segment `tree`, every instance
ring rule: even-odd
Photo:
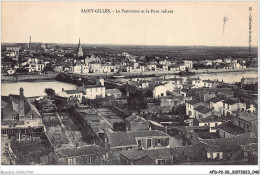
[[[48,63],[44,69],[46,71],[53,71],[54,69],[53,65],[50,63]]]
[[[48,96],[53,97],[55,94],[55,90],[54,90],[51,88],[47,88],[46,87],[45,92]]]

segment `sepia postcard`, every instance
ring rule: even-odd
[[[258,1],[128,1],[124,2],[114,1],[1,1],[1,175],[26,174],[216,174],[259,174],[258,137]]]

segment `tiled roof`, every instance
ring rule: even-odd
[[[245,132],[245,130],[237,126],[230,123],[231,122],[227,122],[225,123],[224,123],[218,126],[219,129],[224,130],[224,131],[229,133],[233,135],[237,135],[244,134]]]
[[[103,87],[105,86],[97,85],[84,85],[83,89],[84,88],[86,89],[89,88],[94,88]]]
[[[178,81],[182,81],[184,79],[182,78],[172,78],[168,80],[176,81],[174,80]]]
[[[200,139],[200,142],[204,144],[205,144],[205,148],[206,150],[211,152],[212,151],[234,151],[239,148],[239,147],[244,145],[248,145],[252,143],[258,143],[257,138],[219,138],[217,139]]]
[[[5,116],[9,114],[13,111],[17,112],[18,114],[19,112],[20,96],[21,95],[14,95],[10,94],[6,100],[7,100],[6,102],[8,103],[6,107],[3,110],[3,116]],[[24,101],[24,112],[26,116],[31,110],[38,114],[40,116],[39,112],[38,111],[35,106],[30,103],[27,99],[27,98],[23,96],[22,98]]]
[[[215,81],[209,80],[203,80],[203,82],[210,83],[215,83]]]
[[[121,153],[123,156],[130,160],[133,160],[144,157],[145,156],[149,156],[155,163],[156,161],[156,159],[172,159],[171,149],[167,148],[163,148],[165,149],[159,149],[143,150],[128,150]]]
[[[122,92],[118,89],[106,89],[106,92],[104,93],[109,94],[122,94]]]
[[[199,106],[194,109],[195,110],[199,112],[204,114],[209,112],[212,111],[208,108],[204,106]]]
[[[224,97],[217,97],[210,99],[210,102],[216,103],[225,99]]]
[[[143,158],[139,158],[135,160],[134,161],[134,165],[156,165],[156,164],[150,157],[146,155],[147,156],[141,157]]]
[[[64,91],[68,94],[77,94],[82,93],[80,90],[76,89],[72,90],[66,90]]]
[[[87,146],[79,147],[75,147],[67,148],[57,149],[55,150],[56,154],[59,158],[72,157],[87,155],[94,155],[99,154],[103,154],[107,151],[105,149],[97,145],[85,145]]]
[[[232,105],[238,102],[235,101],[230,99],[227,99],[222,102],[226,104]]]
[[[185,102],[192,105],[199,103],[199,102],[201,102],[195,99],[191,100]]]
[[[237,118],[243,119],[243,120],[251,122],[256,121],[258,120],[258,116],[257,113],[242,112],[238,112],[237,114]]]
[[[209,117],[205,118],[197,119],[198,121],[203,123],[206,122],[221,122],[221,120],[217,118],[213,117]]]
[[[198,150],[196,151],[203,149],[203,143],[202,145],[199,141],[199,143],[192,145],[188,145],[179,147],[171,148],[171,150],[172,154],[176,154],[176,153],[183,156],[188,157],[193,157],[195,155],[195,151],[193,150]]]
[[[137,131],[119,132],[115,132],[107,133],[108,141],[111,147],[124,146],[137,145],[136,139],[134,138],[138,137],[142,137],[157,136],[169,136],[169,135],[165,133],[160,131],[150,130],[143,130],[141,131]]]
[[[258,143],[252,143],[248,145],[241,145],[241,148],[245,151],[249,151],[247,152],[251,151],[250,152],[252,151],[257,152],[258,150]]]
[[[132,116],[126,118],[126,122],[127,121],[130,123],[134,121],[137,122],[147,122],[147,123],[149,122],[142,117],[136,115],[132,115]]]
[[[1,125],[4,126],[8,126],[6,125],[10,126],[11,124],[11,126],[16,125],[24,125],[24,121],[16,120],[18,121],[7,120],[3,120],[2,122],[1,120]]]

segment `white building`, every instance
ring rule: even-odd
[[[216,63],[222,63],[222,59],[217,59],[212,62]]]
[[[221,116],[221,112],[222,112],[223,105],[222,101],[225,99],[221,97],[216,97],[210,100],[210,108],[213,114],[216,115]]]
[[[209,132],[212,133],[213,133],[217,132],[218,128],[218,125],[222,124],[221,120],[216,118],[210,117],[206,118],[197,119],[199,123],[199,126],[209,126],[210,128]]]
[[[71,69],[72,73],[79,74],[81,74],[81,65],[74,65],[76,66],[72,66]]]
[[[222,101],[222,105],[221,114],[225,116],[236,115],[236,112],[239,111],[246,111],[246,104],[244,103],[239,102],[231,99],[227,99]]]
[[[28,71],[31,72],[35,72],[33,71],[40,72],[44,70],[44,64],[32,63],[30,65],[29,63]]]
[[[55,65],[57,66],[54,66],[54,71],[57,72],[63,72],[63,66],[59,65]]]
[[[166,92],[167,91],[166,87],[161,85],[162,86],[158,86],[154,88],[153,93],[153,98],[157,98],[155,99],[166,96],[167,95]]]
[[[191,84],[192,86],[192,88],[200,88],[204,86],[202,85],[204,85],[202,81],[199,77],[197,78],[193,78],[187,79],[188,84]]]
[[[180,71],[185,71],[186,69],[185,65],[184,64],[179,66]]]
[[[85,64],[84,64],[82,65],[81,66],[81,74],[88,74],[89,72],[89,66]]]
[[[88,99],[92,99],[103,98],[105,97],[105,87],[100,85],[84,85],[80,87],[77,87],[77,89],[81,91],[82,93],[83,91],[83,96]]]
[[[199,101],[194,99],[195,100],[190,100],[186,102],[186,115],[188,115],[190,119],[191,118],[195,118],[196,116],[195,111],[194,109],[202,104],[203,104],[203,103]]]
[[[77,89],[71,90],[66,90],[62,89],[62,91],[57,94],[57,96],[66,98],[73,97],[78,98],[76,99],[80,102],[78,103],[82,103],[83,92],[81,92],[81,91]]]
[[[147,64],[147,69],[150,71],[156,71],[157,70],[157,66],[154,64],[149,64],[148,66]]]
[[[108,73],[115,72],[115,66],[114,65],[106,64],[101,64],[100,67],[100,73]]]
[[[158,62],[160,63],[158,64],[163,65],[170,65],[170,61],[166,60],[162,60]]]
[[[185,68],[192,69],[193,69],[193,62],[188,60],[185,60],[184,63]]]
[[[90,63],[89,65],[89,69],[91,73],[100,73],[101,71],[101,64],[99,63]]]

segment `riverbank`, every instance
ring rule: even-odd
[[[192,70],[192,72],[195,72],[197,74],[208,74],[217,73],[221,73],[236,72],[243,72],[258,71],[258,68],[246,68],[244,69],[206,69]]]
[[[40,74],[42,75],[38,74],[24,75],[18,75],[17,80],[15,76],[3,76],[2,74],[1,78],[1,82],[3,83],[14,82],[34,82],[49,81],[53,81],[58,74],[59,73],[53,72],[48,72],[48,74]]]
[[[152,77],[168,75],[179,75],[180,71],[147,71],[145,72],[122,72],[121,75],[122,75],[126,78],[130,78],[145,77]],[[195,70],[193,69],[189,72],[193,73],[198,74],[210,74],[219,73],[238,72],[245,72],[258,71],[258,68],[246,68],[244,69],[203,69]],[[114,74],[115,73],[97,73],[93,74],[88,74],[84,75],[74,74],[75,77],[82,77],[86,76],[91,77],[95,77],[100,76],[108,78],[112,78]],[[194,75],[195,74],[190,74],[190,76]],[[72,74],[70,74],[70,75],[74,75]]]
[[[49,72],[48,74],[44,74],[40,75],[39,74],[27,75],[20,75],[18,76],[18,80],[13,76],[1,76],[1,81],[2,83],[11,82],[36,82],[47,81],[51,81],[55,80],[55,79],[58,74],[59,73],[53,72]],[[150,77],[170,75],[179,75],[179,71],[149,71],[145,72],[122,72],[122,74],[125,78]],[[211,74],[220,73],[239,72],[245,72],[258,71],[258,68],[247,68],[245,69],[207,69],[191,70],[191,72],[192,72],[199,75],[200,74]],[[75,78],[76,77],[87,77],[85,76],[92,77],[96,77],[101,76],[105,78],[112,78],[114,73],[97,73],[93,74],[89,74],[85,75],[74,74]],[[69,74],[72,75],[73,75],[73,74]]]

